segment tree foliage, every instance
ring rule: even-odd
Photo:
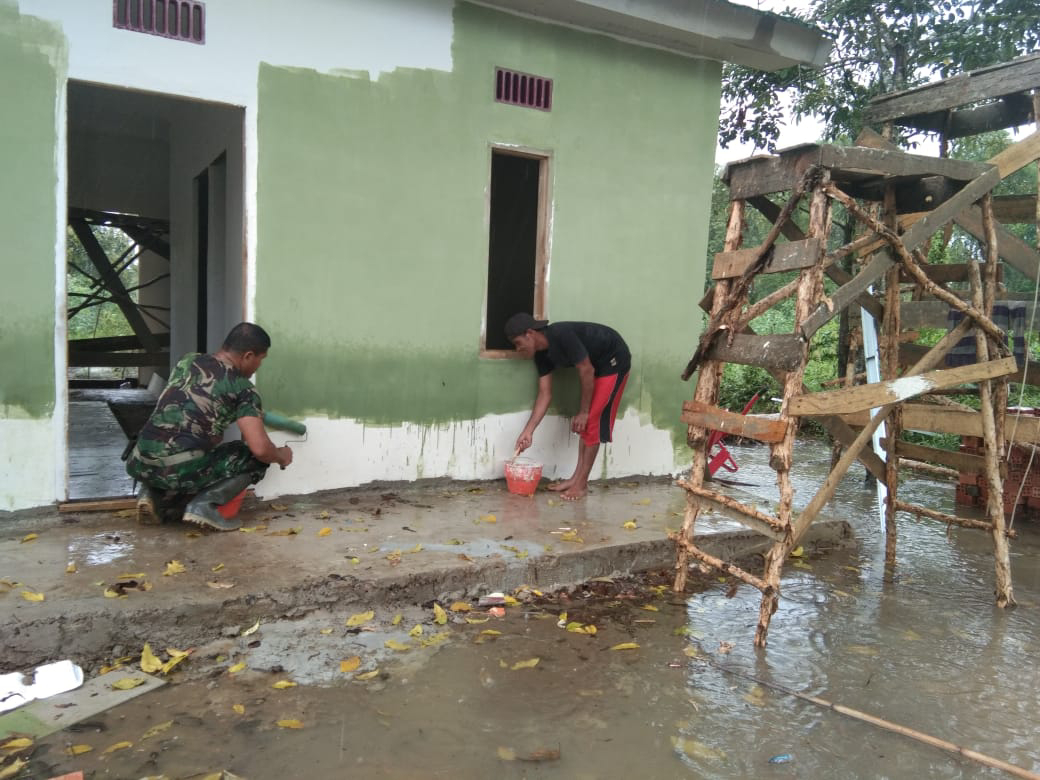
[[[796,120],[811,115],[823,120],[826,140],[853,139],[862,128],[862,112],[871,98],[1011,59],[1040,47],[1040,5],[1034,0],[816,0],[808,12],[787,8],[783,14],[820,28],[835,43],[829,62],[820,70],[798,67],[767,73],[736,66],[725,66],[719,140],[723,147],[736,140],[773,151],[788,107]]]
[[[107,336],[132,335],[133,331],[122,312],[115,303],[97,301],[110,297],[98,281],[98,274],[85,251],[73,232],[69,229],[66,238],[68,312],[72,312],[87,302],[92,303],[68,319],[68,340]],[[109,227],[99,227],[94,229],[97,239],[109,258],[113,260],[121,256],[132,243],[122,230]],[[119,274],[123,284],[128,289],[136,287],[138,276],[138,262],[133,262]],[[135,301],[138,295],[131,292],[131,296]]]

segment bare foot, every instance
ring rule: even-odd
[[[575,501],[587,496],[588,491],[587,486],[574,486],[562,493],[562,499],[569,501]]]
[[[550,484],[547,488],[548,490],[556,492],[563,492],[569,490],[574,484],[575,480],[571,477],[570,479]]]

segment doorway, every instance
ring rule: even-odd
[[[244,110],[238,107],[70,81],[68,85],[67,172],[67,263],[68,499],[122,498],[134,492],[121,458],[146,420],[177,356],[190,351],[210,351],[219,346],[221,328],[242,318],[244,310]],[[200,170],[205,173],[205,214],[198,210]]]

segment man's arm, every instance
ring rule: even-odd
[[[552,395],[551,386],[552,382],[551,373],[539,377],[538,386],[538,392],[531,415],[516,443],[516,450],[523,451],[531,446],[534,431],[544,417],[550,404]]]
[[[595,383],[594,369],[589,358],[587,357],[575,365],[580,381],[580,400],[578,414],[572,418],[571,428],[574,433],[583,433],[587,425],[588,419]]]
[[[276,463],[283,469],[292,462],[293,454],[288,446],[277,447],[269,437],[260,417],[248,416],[239,418],[237,422],[246,443],[254,457],[261,462],[270,464]]]

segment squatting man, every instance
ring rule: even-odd
[[[250,380],[267,356],[272,341],[262,327],[245,321],[235,326],[214,354],[188,353],[178,362],[149,419],[140,432],[126,463],[126,471],[142,485],[137,504],[138,522],[153,523],[181,519],[213,530],[234,531],[242,524],[236,519],[225,519],[217,509],[263,477],[269,465],[276,463],[283,469],[293,462],[293,454],[289,446],[275,446],[264,429],[261,397]],[[237,423],[244,440],[223,442],[224,432],[231,423]]]

